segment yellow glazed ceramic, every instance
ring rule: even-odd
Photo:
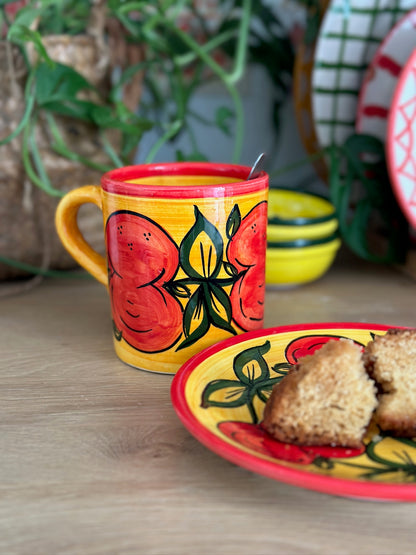
[[[270,223],[278,225],[309,225],[327,221],[335,218],[335,208],[329,201],[315,194],[283,189],[271,189],[269,195],[268,219]]]
[[[341,241],[337,236],[327,241],[315,242],[311,241],[308,246],[275,246],[269,242],[266,255],[266,284],[283,287],[299,285],[305,283],[313,281],[321,277],[329,268],[333,262],[337,252],[341,245]]]
[[[273,225],[269,224],[267,227],[267,236],[269,241],[277,242],[286,241],[294,241],[300,239],[318,239],[325,238],[334,234],[338,227],[338,219],[334,218],[325,222],[321,222],[316,224],[304,225]]]
[[[262,427],[264,406],[272,390],[284,377],[288,370],[304,356],[311,354],[328,341],[349,338],[363,348],[376,335],[382,335],[390,328],[386,325],[355,323],[322,323],[285,326],[255,331],[223,341],[196,355],[182,367],[173,379],[171,391],[172,403],[183,424],[201,443],[222,457],[249,470],[285,483],[330,494],[371,500],[416,501],[415,463],[416,459],[416,442],[407,438],[393,437],[388,432],[380,432],[375,422],[372,422],[360,446],[354,449],[335,446],[306,446],[280,442],[271,437]]]
[[[85,186],[68,193],[59,204],[56,215],[57,231],[64,245],[76,260],[108,289],[111,302],[115,350],[121,360],[141,369],[172,374],[191,356],[202,349],[227,337],[262,327],[264,306],[268,176],[263,172],[257,179],[247,180],[250,168],[244,166],[204,163],[172,163],[135,166],[113,170],[102,177],[101,186]],[[76,219],[78,208],[87,201],[96,204],[103,212],[106,259],[94,251],[81,234]]]
[[[314,194],[283,189],[271,189],[269,193],[268,220],[267,234],[269,241],[291,241],[299,239],[317,239],[327,237],[333,234],[338,229],[338,221],[335,215],[335,207],[327,200]]]

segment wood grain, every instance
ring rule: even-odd
[[[415,504],[360,501],[334,497],[278,483],[235,466],[201,446],[181,425],[170,403],[169,389],[172,377],[137,371],[118,361],[113,352],[108,300],[105,289],[93,280],[47,280],[25,294],[0,297],[0,477],[0,554],[129,554],[220,555],[287,554],[414,554]],[[412,278],[392,269],[365,264],[342,252],[330,272],[317,282],[287,291],[267,289],[266,326],[306,322],[357,321],[401,325],[416,325],[416,283]]]

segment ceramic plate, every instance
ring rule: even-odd
[[[315,51],[314,69],[312,76],[312,105],[316,132],[321,148],[336,144],[341,145],[354,132],[357,109],[358,97],[366,69],[375,55],[377,48],[398,20],[414,7],[414,0],[332,0],[323,19]]]
[[[261,427],[263,408],[273,385],[282,379],[288,368],[304,355],[311,353],[331,338],[348,337],[364,346],[375,335],[383,335],[389,327],[383,325],[354,323],[321,323],[279,327],[247,333],[221,342],[196,355],[185,364],[173,378],[171,393],[173,406],[185,427],[204,445],[227,460],[259,474],[290,484],[330,494],[374,500],[416,501],[416,442],[383,434],[374,426],[370,428],[360,449],[351,449],[328,447],[303,447],[279,442],[271,438]]]
[[[384,143],[386,139],[387,118],[391,107],[391,103],[398,79],[402,70],[416,45],[416,9],[408,13],[398,22],[378,49],[365,75],[359,98],[356,125],[357,132],[369,134],[378,138]]]
[[[387,126],[387,140],[386,151],[389,173],[395,195],[402,210],[411,225],[416,229],[416,153],[415,148],[416,142],[416,49],[409,59],[400,76],[393,98]]]

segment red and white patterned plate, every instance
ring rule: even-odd
[[[398,79],[416,44],[416,8],[403,17],[394,27],[380,46],[366,72],[360,93],[358,105],[356,128],[357,132],[371,135],[377,137],[384,143],[386,139],[387,120]]]
[[[409,223],[416,229],[416,50],[414,50],[400,76],[393,98],[387,125],[387,132],[386,155],[389,173],[395,195],[400,206]]]
[[[315,52],[315,59],[312,77],[312,100],[313,114],[317,137],[322,148],[332,145],[342,145],[349,136],[354,133],[358,99],[366,69],[371,62],[380,44],[396,23],[410,11],[415,8],[414,0],[331,0],[321,25]]]

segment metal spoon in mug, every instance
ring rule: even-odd
[[[247,179],[248,180],[258,178],[263,168],[263,164],[265,157],[265,153],[261,153],[256,160],[252,167]]]

